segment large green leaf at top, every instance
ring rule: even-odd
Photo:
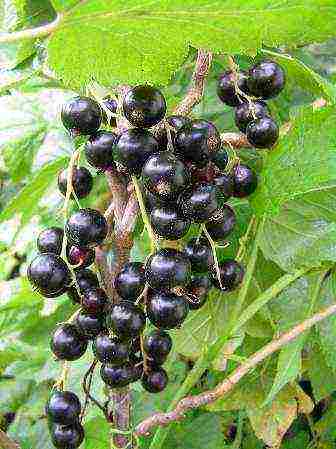
[[[160,84],[165,84],[184,59],[188,51],[188,45],[210,49],[215,52],[236,53],[245,52],[253,53],[264,44],[271,46],[287,45],[287,47],[325,40],[335,35],[336,15],[336,7],[333,0],[288,0],[284,4],[275,0],[193,0],[93,0],[89,2],[81,2],[65,14],[49,43],[49,61],[53,69],[67,82],[77,87],[82,86],[93,78],[104,84],[119,83],[132,83],[148,81]],[[64,2],[57,0],[54,4],[62,6]]]

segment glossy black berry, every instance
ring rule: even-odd
[[[82,134],[83,135],[89,135],[95,133],[100,127],[102,119],[102,113],[100,105],[93,99],[86,97],[75,97],[64,105],[61,112],[61,120],[66,129],[76,135]]]
[[[52,253],[60,255],[62,250],[62,246],[64,233],[63,229],[58,227],[50,227],[40,232],[40,233],[37,239],[37,247],[40,253]]]
[[[158,362],[158,364],[165,360],[172,348],[172,340],[170,336],[167,332],[160,330],[154,330],[149,334],[145,336],[143,344],[144,350],[147,356],[153,360]]]
[[[231,71],[225,71],[220,77],[218,81],[217,90],[218,96],[222,102],[232,107],[239,105],[243,99],[236,90],[236,85],[244,94],[248,93],[247,82],[247,77],[246,73],[242,72],[235,73]],[[236,79],[236,84],[234,83]]]
[[[146,162],[142,171],[142,177],[145,187],[154,194],[166,201],[170,201],[176,199],[181,192],[190,184],[190,173],[186,165],[174,156],[171,152],[166,151],[152,155]]]
[[[240,164],[235,166],[232,173],[234,181],[234,187],[233,196],[241,198],[251,195],[257,188],[258,180],[256,173],[249,167],[246,165]]]
[[[123,100],[123,107],[124,115],[131,124],[137,127],[144,128],[148,128],[153,126],[160,122],[164,118],[166,111],[166,104],[165,99],[161,92],[156,88],[146,85],[140,85],[131,89],[125,96]]]
[[[226,238],[232,231],[236,223],[236,216],[234,211],[231,207],[227,205],[223,205],[221,209],[217,210],[216,212],[206,224],[206,228],[212,239],[216,241],[222,240]]]
[[[144,313],[140,307],[136,306],[133,302],[127,301],[121,301],[120,303],[113,306],[110,312],[107,316],[107,324],[108,328],[112,330],[119,336],[123,338],[128,339],[133,338],[139,335],[143,330],[145,326],[146,318]]]
[[[66,290],[66,294],[73,304],[80,304],[81,302],[81,297],[75,285],[72,285]]]
[[[275,62],[266,60],[258,63],[251,67],[248,74],[248,79],[247,81],[249,90],[253,95],[261,98],[266,99],[272,98],[278,95],[283,89],[285,85],[285,74],[282,68]]]
[[[217,209],[219,205],[217,199],[217,190],[216,186],[206,183],[201,183],[196,185],[189,189],[181,195],[179,202],[183,215],[198,223],[206,222],[214,213]]]
[[[191,310],[196,310],[200,308],[204,305],[208,298],[208,294],[211,287],[211,281],[208,274],[195,274],[197,275],[192,275],[191,279],[188,285],[185,290],[184,295],[188,302],[189,308]]]
[[[52,295],[63,294],[66,287],[70,286],[72,281],[70,272],[68,267],[62,258],[56,254],[50,253],[42,253],[37,256],[30,264],[27,271],[28,278],[33,287],[40,291],[40,292]]]
[[[184,296],[179,296],[171,292],[162,292],[151,290],[148,295],[146,305],[146,312],[149,319],[156,327],[163,329],[172,329],[180,326],[187,316],[189,310],[187,301]]]
[[[215,287],[224,291],[232,291],[236,289],[241,283],[243,279],[245,271],[243,266],[238,262],[232,259],[228,259],[220,264],[219,266],[221,285],[220,284],[217,274],[215,270],[213,270],[212,275],[212,280]]]
[[[234,180],[232,174],[226,173],[222,173],[221,175],[216,177],[214,180],[214,184],[217,188],[217,198],[221,203],[226,201],[233,195],[234,187]]]
[[[114,285],[117,292],[120,297],[125,300],[134,301],[140,296],[144,289],[145,285],[145,278],[144,267],[142,263],[138,262],[129,262],[124,265],[121,270],[116,276]]]
[[[207,272],[213,266],[214,260],[211,248],[207,240],[203,238],[199,239],[195,238],[191,238],[187,243],[184,249],[185,254],[191,262],[191,268],[193,273],[195,272],[200,273]]]
[[[95,338],[99,334],[104,332],[106,328],[105,325],[105,320],[103,315],[93,315],[82,310],[76,315],[75,323],[80,333],[83,337],[87,339],[91,339]]]
[[[54,332],[50,343],[52,351],[58,359],[70,361],[79,359],[85,352],[87,348],[87,341],[79,332],[77,328],[74,324],[66,323],[58,326]]]
[[[84,198],[89,195],[92,189],[93,185],[93,178],[89,170],[84,167],[75,167],[73,170],[72,184],[72,188],[75,194],[78,199]],[[66,196],[67,188],[68,173],[69,173],[68,169],[64,169],[59,173],[58,178],[58,188],[62,195]]]
[[[88,269],[77,269],[75,273],[76,279],[79,289],[83,294],[87,288],[88,289],[95,287],[99,287],[99,281],[97,275],[92,271]]]
[[[108,298],[104,290],[100,288],[90,288],[85,291],[83,295],[81,303],[82,303],[82,307],[85,312],[89,314],[97,315],[103,313],[108,303]]]
[[[159,151],[159,145],[157,141],[151,133],[145,129],[133,128],[135,129],[130,129],[122,133],[119,137],[114,147],[114,156],[115,160],[125,167],[130,175],[140,175],[143,167],[145,163],[151,155]]]
[[[84,268],[88,267],[94,263],[95,259],[95,253],[94,249],[75,246],[70,244],[71,245],[67,245],[66,253],[68,262],[72,265],[79,268]]]
[[[154,370],[150,370],[146,373],[144,373],[141,382],[142,385],[145,390],[151,393],[158,393],[164,390],[168,383],[168,376],[166,372],[163,368],[160,367]]]
[[[145,270],[146,280],[153,289],[166,290],[184,287],[189,282],[191,271],[191,265],[189,259],[181,252],[175,249],[164,248],[160,249],[149,257],[146,263]]]
[[[72,392],[68,391],[54,391],[51,395],[46,405],[46,413],[49,420],[54,423],[65,425],[70,425],[75,423],[78,421],[81,410],[81,405],[77,395]]]
[[[247,127],[252,121],[269,116],[270,112],[269,111],[266,103],[262,101],[257,101],[253,102],[244,102],[235,108],[235,123],[238,128],[241,132],[245,133]]]
[[[118,101],[114,98],[107,98],[103,100],[103,104],[106,109],[110,112],[114,114],[118,113],[117,112],[118,106]],[[116,127],[117,126],[116,117],[112,116],[109,119],[106,112],[103,109],[103,121],[112,127]]]
[[[279,129],[277,124],[272,118],[268,117],[264,117],[253,121],[248,124],[246,131],[246,135],[247,139],[254,147],[259,148],[270,148],[275,144],[278,139],[279,135]]]
[[[191,223],[189,219],[184,217],[181,212],[179,207],[175,206],[164,206],[160,208],[156,208],[151,211],[150,218],[151,224],[154,231],[157,235],[167,240],[178,240],[188,233]]]
[[[80,247],[93,247],[101,244],[106,237],[108,232],[108,226],[105,218],[99,211],[87,208],[88,209],[81,209],[70,216],[66,223],[65,230],[69,242]]]
[[[113,388],[119,388],[124,387],[134,381],[134,369],[131,363],[127,362],[127,363],[119,365],[109,365],[103,364],[100,371],[101,377],[104,382],[108,385]]]
[[[167,123],[168,123],[169,127],[171,138],[172,143],[174,143],[177,131],[178,131],[183,127],[191,124],[191,120],[189,117],[177,115],[173,115],[165,118]],[[167,128],[159,126],[155,132],[155,136],[159,143],[161,149],[166,149],[169,141],[168,136]]]
[[[59,424],[55,424],[51,426],[51,439],[54,446],[58,449],[75,449],[79,447],[82,443],[84,439],[84,430],[81,424],[77,423],[69,426],[63,426]]]
[[[115,337],[111,337],[107,334],[99,334],[93,342],[93,352],[95,356],[101,363],[108,364],[115,364],[119,365],[127,362],[130,352],[129,344],[124,341],[122,341]]]
[[[100,170],[105,170],[114,167],[113,154],[113,147],[117,139],[117,135],[112,132],[102,130],[91,136],[85,146],[85,154],[87,162],[92,166]]]
[[[228,154],[226,150],[220,150],[222,151],[217,151],[217,152],[211,155],[211,162],[220,170],[225,170],[226,167],[229,159]]]
[[[175,201],[169,202],[168,202],[156,195],[151,192],[145,188],[143,188],[143,197],[145,204],[145,206],[148,212],[155,208],[162,207],[168,204],[173,204],[174,202]]]

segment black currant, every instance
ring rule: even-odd
[[[84,167],[74,167],[73,172],[72,183],[72,187],[73,191],[78,199],[88,196],[92,189],[93,185],[93,178],[89,170]],[[68,169],[64,169],[59,173],[58,178],[58,187],[61,194],[65,196],[67,191],[67,183],[69,171]],[[73,194],[71,197],[73,198]]]
[[[114,285],[117,292],[120,297],[125,300],[135,301],[139,297],[143,291],[145,287],[145,278],[144,267],[142,263],[138,262],[129,262],[124,265],[121,270],[116,276]]]
[[[248,93],[247,82],[247,76],[245,72],[241,72],[225,71],[220,77],[218,81],[217,90],[218,96],[222,102],[232,107],[239,105],[243,99],[236,90],[236,85],[244,94]]]
[[[144,128],[148,128],[153,126],[160,122],[164,118],[166,111],[166,102],[164,97],[158,89],[147,85],[140,85],[131,89],[125,96],[123,100],[123,107],[124,115],[131,124],[137,127]]]
[[[92,271],[88,269],[79,269],[75,271],[76,281],[78,286],[81,293],[83,293],[88,289],[95,287],[99,287],[99,281],[97,275]]]
[[[185,290],[184,295],[188,302],[189,308],[191,310],[196,310],[200,308],[204,305],[208,298],[208,293],[211,287],[211,281],[208,274],[195,274],[197,275],[192,275],[191,279],[188,285]]]
[[[184,287],[189,282],[191,271],[191,264],[187,257],[181,252],[175,249],[164,248],[160,249],[149,257],[146,263],[145,270],[146,280],[152,288],[160,290],[172,289]]]
[[[217,209],[219,205],[217,199],[217,190],[216,186],[209,184],[205,183],[201,183],[194,186],[183,193],[180,197],[179,202],[183,215],[198,223],[206,222],[214,213]]]
[[[77,422],[81,411],[81,405],[77,395],[70,391],[54,391],[51,395],[46,405],[46,413],[49,420],[54,423],[65,425],[69,425],[73,424]]]
[[[252,169],[246,165],[239,164],[234,167],[232,174],[233,174],[234,185],[233,196],[241,198],[251,195],[257,188],[258,180],[256,173]]]
[[[130,352],[129,344],[115,337],[111,337],[107,334],[99,334],[93,342],[93,352],[95,356],[101,363],[108,364],[115,364],[119,365],[127,362]]]
[[[98,315],[93,315],[82,310],[76,315],[75,323],[80,333],[84,338],[88,339],[92,339],[101,333],[105,331],[106,327],[105,326],[105,321],[104,316],[100,314]]]
[[[88,209],[81,209],[70,216],[66,223],[65,230],[68,240],[73,244],[82,247],[93,247],[101,244],[106,237],[108,232],[108,226],[105,218],[101,213],[96,210],[87,208]]]
[[[247,82],[249,90],[253,95],[261,98],[266,99],[272,98],[278,95],[283,89],[285,85],[285,74],[282,68],[276,63],[272,61],[267,60],[258,63],[251,67],[248,74],[248,78]]]
[[[67,259],[70,264],[75,266],[79,268],[85,268],[93,264],[95,260],[95,253],[94,249],[88,248],[79,247],[74,245],[68,244],[66,251],[67,255]]]
[[[37,247],[40,253],[52,253],[60,255],[62,250],[62,246],[64,233],[63,229],[58,227],[50,227],[40,232],[40,233],[37,239]]]
[[[165,118],[170,128],[169,130],[170,132],[172,143],[174,143],[176,132],[180,130],[183,127],[191,124],[191,120],[189,117],[178,115],[173,115]],[[166,127],[160,126],[155,132],[155,136],[159,142],[160,148],[166,149],[168,145],[168,131]]]
[[[211,155],[211,161],[219,170],[223,170],[226,168],[229,159],[228,154],[226,150],[222,150],[216,152]]]
[[[142,171],[142,177],[145,187],[154,194],[166,201],[170,201],[176,199],[181,192],[190,184],[190,174],[189,170],[184,163],[177,159],[171,152],[165,151],[152,155],[146,162]]]
[[[207,240],[203,238],[199,239],[195,238],[191,238],[187,243],[184,249],[185,254],[191,262],[191,266],[192,272],[196,272],[201,273],[209,271],[213,265],[214,261],[213,254],[210,246]]]
[[[108,298],[104,290],[100,288],[91,288],[84,291],[81,303],[83,309],[86,313],[95,315],[103,313],[108,303]]]
[[[79,359],[85,352],[87,348],[87,341],[79,332],[77,327],[74,324],[66,323],[58,326],[54,332],[50,343],[52,351],[58,359],[63,360],[71,361]]]
[[[151,393],[158,393],[164,390],[168,383],[168,376],[166,372],[162,367],[159,367],[154,370],[150,370],[143,374],[141,381],[143,388],[147,391]]]
[[[84,439],[84,430],[81,424],[77,423],[69,426],[58,425],[60,424],[55,424],[51,426],[51,437],[53,445],[58,449],[75,449],[79,447],[82,443]]]
[[[85,146],[85,154],[87,162],[92,166],[100,170],[106,170],[110,168],[114,167],[113,154],[113,147],[117,139],[117,135],[112,132],[102,130],[91,136]]]
[[[260,101],[255,101],[253,102],[244,102],[237,106],[235,110],[235,123],[238,128],[241,132],[245,133],[248,125],[253,121],[257,119],[263,118],[270,115],[266,102]]]
[[[278,139],[279,135],[279,129],[277,124],[272,118],[268,117],[263,117],[250,122],[246,130],[246,135],[247,139],[254,147],[259,148],[270,148],[275,144]]]
[[[226,238],[230,234],[234,227],[236,223],[236,216],[234,210],[229,206],[225,204],[222,208],[216,211],[216,212],[206,224],[206,228],[212,239],[216,241],[222,240]]]
[[[86,97],[75,97],[64,105],[61,112],[61,120],[66,129],[67,129],[75,135],[81,134],[84,135],[88,135],[92,134],[98,130],[101,124],[102,118],[102,111],[100,105],[93,99]]]
[[[123,338],[128,339],[133,338],[139,335],[143,330],[145,326],[146,322],[146,318],[144,313],[140,307],[136,306],[133,302],[127,301],[122,301],[118,304],[115,304],[112,308],[110,312],[107,316],[107,324],[108,328],[115,332],[119,336]]]
[[[224,291],[232,291],[236,289],[241,283],[243,279],[245,271],[243,266],[238,262],[232,259],[228,259],[221,263],[219,266],[221,285],[218,278],[216,270],[213,269],[212,276],[212,280],[215,287]]]
[[[172,340],[170,336],[167,332],[160,330],[154,330],[144,338],[143,346],[147,356],[153,360],[159,362],[158,364],[166,358],[170,352],[172,348]]]
[[[224,202],[228,200],[233,194],[234,188],[234,180],[232,175],[228,173],[222,173],[221,175],[216,177],[214,180],[214,184],[217,188],[217,198],[220,202]]]
[[[100,371],[101,377],[104,382],[108,385],[113,388],[119,388],[124,387],[134,381],[134,366],[129,362],[119,365],[109,365],[103,364]]]
[[[146,312],[148,317],[152,324],[161,329],[171,329],[181,326],[187,315],[189,310],[187,301],[184,296],[179,296],[171,292],[163,292],[151,290],[148,295],[146,305]]]
[[[107,98],[103,100],[103,104],[111,113],[116,114],[117,112],[118,107],[118,103],[117,99],[113,98]],[[116,117],[112,116],[109,120],[106,113],[103,109],[103,121],[112,127],[116,127],[117,126]]]
[[[145,188],[143,188],[143,196],[145,204],[146,209],[150,212],[152,209],[165,206],[166,205],[173,203],[174,202],[168,202],[156,195],[151,192]]]
[[[160,208],[156,208],[151,211],[150,218],[151,224],[155,233],[159,236],[167,240],[177,240],[183,237],[188,231],[190,227],[191,223],[189,219],[183,217],[179,209],[176,205],[174,206],[164,206]]]
[[[135,129],[130,129],[122,133],[119,137],[114,146],[114,156],[115,160],[125,167],[131,175],[140,175],[143,167],[148,158],[159,150],[159,145],[157,141],[151,133],[145,129],[133,128]]]

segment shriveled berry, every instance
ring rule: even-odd
[[[101,130],[94,134],[88,141],[85,146],[85,154],[87,162],[92,166],[100,170],[106,170],[110,168],[114,167],[113,152],[113,147],[117,140],[117,135],[111,132],[105,130]]]
[[[58,359],[70,361],[79,359],[85,352],[87,348],[87,341],[79,332],[77,328],[74,324],[66,323],[58,326],[54,332],[50,343],[52,351]]]
[[[248,125],[253,121],[257,119],[263,118],[270,115],[267,105],[264,101],[255,101],[253,102],[244,102],[237,106],[235,110],[235,123],[238,128],[241,132],[245,133]]]
[[[95,259],[95,252],[93,249],[80,247],[71,244],[67,246],[67,259],[70,264],[75,266],[79,268],[85,268],[93,264]]]
[[[164,206],[160,208],[156,208],[151,211],[150,218],[151,224],[154,231],[157,235],[167,240],[178,240],[188,233],[191,223],[189,219],[184,217],[181,212],[179,207],[175,206]]]
[[[207,240],[203,238],[199,239],[195,238],[191,238],[187,243],[184,249],[184,254],[187,256],[191,263],[192,272],[196,272],[200,273],[209,271],[213,265],[214,261],[213,254],[210,246]]]
[[[217,90],[218,96],[222,102],[232,107],[239,105],[243,99],[239,94],[236,89],[236,85],[244,94],[248,93],[247,82],[247,76],[245,72],[240,72],[236,73],[232,71],[225,71],[220,77],[218,81]]]
[[[145,285],[145,278],[144,267],[141,262],[129,262],[124,265],[121,270],[116,276],[114,285],[118,294],[122,299],[127,300],[134,301],[140,296],[144,289]]]
[[[170,352],[172,348],[172,340],[169,334],[162,330],[154,330],[149,334],[145,336],[143,344],[144,350],[149,357],[154,360],[160,362],[167,357]]]
[[[77,269],[75,273],[76,279],[79,289],[81,293],[84,293],[86,289],[89,289],[93,287],[99,287],[99,281],[97,275],[92,271],[88,269]]]
[[[58,449],[75,449],[79,447],[82,443],[84,439],[84,430],[81,424],[77,423],[69,426],[64,426],[59,424],[55,424],[51,426],[51,437],[53,445]]]
[[[223,207],[217,211],[205,225],[208,232],[213,240],[218,241],[226,238],[232,231],[236,223],[236,216],[234,211],[231,207],[227,205],[223,205]]]
[[[64,105],[61,112],[61,120],[66,129],[76,135],[80,134],[84,135],[88,135],[92,134],[98,130],[101,124],[102,118],[102,113],[100,105],[93,99],[86,97],[75,97]]]
[[[189,310],[187,301],[184,296],[179,296],[171,292],[153,291],[149,291],[146,304],[146,312],[149,319],[156,327],[163,329],[172,329],[180,326],[187,316]]]
[[[93,178],[91,174],[87,168],[83,167],[74,167],[73,171],[72,180],[72,187],[73,191],[78,199],[84,198],[89,195],[92,189],[93,185]],[[66,196],[67,190],[67,185],[69,173],[69,169],[64,169],[59,173],[58,178],[58,186],[59,190],[63,196]],[[73,198],[73,195],[70,196]]]
[[[211,282],[208,274],[195,274],[197,275],[192,275],[191,279],[188,285],[185,290],[184,295],[188,302],[189,309],[196,310],[200,308],[204,305],[208,298],[208,294],[211,287]]]
[[[253,95],[261,98],[266,99],[272,98],[278,95],[283,89],[285,85],[285,74],[282,68],[276,63],[272,61],[266,60],[256,64],[249,70],[247,83],[249,90]]]
[[[127,301],[122,301],[118,304],[115,304],[112,308],[110,312],[107,316],[107,325],[109,329],[113,330],[116,334],[122,338],[129,339],[133,338],[139,335],[143,330],[145,326],[146,320],[145,314],[140,307],[136,306],[133,302]]]
[[[108,232],[108,226],[105,217],[97,210],[86,208],[88,209],[81,209],[70,216],[66,223],[65,230],[68,239],[71,243],[80,247],[93,247],[101,244],[106,237]]]
[[[146,373],[144,373],[141,381],[143,388],[147,391],[151,393],[158,393],[164,390],[168,383],[168,376],[165,370],[161,367],[154,370],[150,370]]]
[[[134,371],[133,367],[131,363],[127,362],[127,363],[119,365],[107,365],[103,364],[100,371],[101,377],[104,382],[108,385],[113,388],[119,388],[124,387],[134,381]]]
[[[103,313],[108,303],[108,298],[104,290],[100,288],[90,288],[85,291],[83,295],[81,303],[83,309],[86,313],[95,315]]]
[[[256,173],[252,169],[246,165],[240,164],[234,167],[232,174],[233,175],[234,185],[233,196],[241,198],[251,195],[257,188],[258,180]]]
[[[232,174],[226,173],[224,173],[219,176],[218,176],[214,179],[214,183],[217,188],[217,198],[221,201],[219,202],[224,202],[228,200],[233,194],[234,188],[234,180]]]
[[[272,118],[268,117],[264,117],[250,122],[246,129],[246,136],[248,140],[254,147],[259,148],[270,148],[275,144],[278,139],[279,135],[279,129],[277,124]]]
[[[56,227],[50,227],[40,232],[40,233],[37,239],[37,247],[40,253],[53,253],[59,255],[61,255],[64,232],[62,228]]]
[[[88,313],[83,310],[81,310],[76,317],[75,323],[80,333],[84,338],[88,339],[92,339],[101,333],[103,333],[106,328],[105,325],[105,320],[103,315],[93,315]]]
[[[127,362],[130,352],[129,344],[115,337],[111,337],[107,334],[99,334],[93,342],[93,352],[95,356],[101,363],[108,364],[115,364],[119,365]]]
[[[243,266],[238,262],[231,259],[227,259],[219,265],[220,276],[221,282],[221,286],[217,274],[215,270],[213,270],[212,275],[212,280],[215,287],[224,291],[232,291],[236,289],[241,283],[243,279],[245,271]]]
[[[200,183],[184,192],[181,196],[179,202],[183,215],[198,223],[206,222],[214,213],[217,209],[219,205],[217,199],[217,188],[210,184],[204,183]]]
[[[81,411],[81,405],[77,395],[70,391],[54,391],[51,395],[46,405],[46,412],[48,419],[54,423],[65,425],[69,425],[73,424],[77,422]]]
[[[156,88],[146,85],[140,85],[131,89],[125,96],[123,100],[123,109],[125,116],[134,126],[142,128],[149,128],[160,122],[164,118],[166,111],[166,104],[165,99],[161,92]]]

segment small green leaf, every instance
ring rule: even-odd
[[[312,386],[315,401],[318,402],[327,397],[331,395],[336,389],[336,373],[327,365],[325,357],[321,349],[320,341],[315,337],[312,347],[307,356],[307,360],[308,376]]]

